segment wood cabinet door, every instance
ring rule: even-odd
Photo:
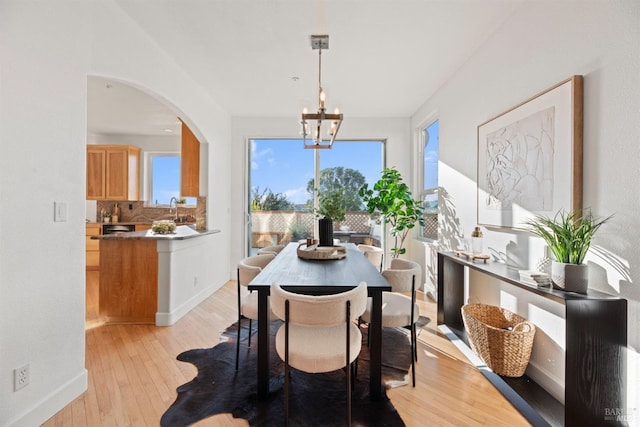
[[[106,200],[128,200],[128,157],[126,148],[120,149],[106,149]]]
[[[124,145],[88,145],[87,150],[87,200],[130,200],[135,201],[139,200],[140,172],[140,148]]]
[[[181,147],[181,188],[180,195],[184,197],[198,197],[200,194],[199,190],[200,168],[200,143],[196,137],[184,122],[182,124]]]
[[[106,162],[106,151],[103,149],[97,149],[87,148],[86,183],[86,198],[89,200],[101,200],[105,198],[106,194],[106,170],[105,166]]]
[[[100,252],[99,240],[92,240],[91,237],[92,236],[101,234],[101,224],[86,224],[85,245],[86,243],[86,257],[85,261],[87,270],[99,270],[99,250]]]

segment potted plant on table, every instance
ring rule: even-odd
[[[405,253],[404,242],[410,231],[417,224],[424,227],[424,222],[422,202],[412,198],[412,194],[407,184],[403,182],[401,174],[394,168],[385,168],[382,172],[382,177],[374,184],[371,190],[366,183],[358,192],[366,207],[369,214],[379,214],[381,219],[390,226],[389,232],[394,238],[394,245],[391,249],[392,257],[396,258]]]
[[[315,215],[319,217],[319,246],[333,246],[333,222],[339,222],[344,221],[346,214],[346,206],[344,200],[344,192],[342,188],[338,188],[328,193],[321,194],[319,198],[319,207]]]
[[[565,291],[586,293],[588,288],[588,265],[582,263],[587,253],[594,235],[599,228],[613,216],[611,215],[603,219],[595,218],[589,210],[578,210],[571,212],[561,210],[552,218],[539,215],[525,222],[528,231],[542,238],[548,246],[553,257],[551,272],[552,283],[557,288]]]

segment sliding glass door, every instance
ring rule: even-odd
[[[289,242],[316,236],[314,210],[318,205],[316,188],[322,194],[340,189],[347,211],[344,221],[334,225],[334,236],[344,242],[365,243],[381,246],[382,233],[379,225],[372,222],[366,213],[357,192],[364,183],[371,185],[380,178],[380,173],[384,166],[384,141],[336,141],[333,148],[320,150],[304,149],[302,139],[250,139],[249,144],[249,170],[247,194],[247,210],[249,219],[247,223],[247,244],[249,255],[262,247]]]

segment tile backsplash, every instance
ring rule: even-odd
[[[101,213],[104,210],[114,213],[116,206],[119,208],[120,214],[118,218],[118,222],[128,222],[151,223],[156,220],[169,219],[174,219],[176,215],[175,206],[170,209],[167,207],[147,207],[143,201],[87,201],[87,220],[92,221],[102,222]],[[206,197],[198,197],[196,207],[178,207],[178,216],[182,222],[196,223],[198,229],[206,229]],[[91,209],[95,202],[95,212],[93,217]]]

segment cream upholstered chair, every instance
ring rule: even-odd
[[[285,322],[276,333],[276,351],[285,364],[285,424],[289,423],[290,367],[310,373],[329,372],[345,368],[347,409],[346,424],[351,426],[351,386],[354,360],[358,357],[361,347],[361,332],[353,321],[364,312],[367,300],[367,285],[363,282],[351,290],[336,294],[316,296],[298,294],[286,291],[276,284],[271,287],[271,307],[275,314]]]
[[[258,299],[257,292],[249,292],[247,288],[250,281],[259,274],[266,265],[276,257],[272,252],[266,254],[251,256],[240,260],[237,266],[237,297],[238,319],[237,339],[236,348],[236,364],[235,369],[238,369],[239,348],[240,342],[241,321],[244,317],[249,319],[249,330],[248,345],[250,348],[251,340],[251,332],[252,320],[258,320]],[[275,315],[270,310],[269,319],[276,319]]]
[[[416,283],[421,283],[422,277],[422,271],[420,265],[412,261],[396,258],[391,261],[390,268],[383,271],[382,274],[387,280],[391,284],[392,292],[383,292],[382,311],[382,327],[404,327],[410,329],[411,335],[412,377],[413,386],[415,387],[415,363],[417,360],[417,343],[416,322],[420,316],[419,308],[416,302]],[[362,320],[369,324],[371,320],[371,302],[369,302],[366,310],[362,316]],[[402,293],[410,293],[410,298]]]
[[[269,246],[258,249],[257,253],[258,255],[267,254],[271,253],[275,255],[279,254],[285,247],[285,245],[271,245],[273,246]]]
[[[382,271],[383,255],[384,251],[380,248],[372,245],[359,244],[357,247],[360,251],[364,253],[365,257],[380,271]]]

